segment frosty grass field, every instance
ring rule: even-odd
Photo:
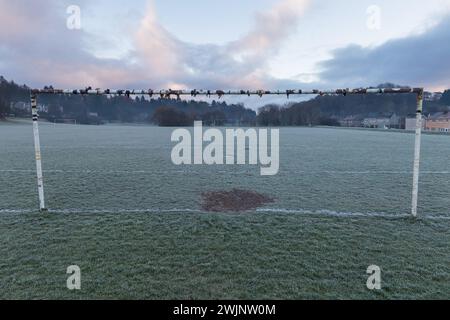
[[[258,166],[174,166],[170,159],[172,129],[141,126],[81,126],[40,124],[47,207],[51,210],[44,214],[37,211],[38,204],[31,124],[0,123],[0,299],[85,299],[89,298],[166,299],[349,299],[450,298],[450,136],[424,135],[418,220],[410,217],[414,135],[389,132],[312,128],[287,128],[280,131],[280,170],[277,176],[261,177]],[[252,190],[274,198],[274,202],[251,212],[237,213],[210,213],[201,211],[201,193],[234,188]],[[66,267],[75,264],[82,269],[82,291],[69,291],[66,287]],[[368,291],[366,268],[373,264],[382,267],[382,291]]]

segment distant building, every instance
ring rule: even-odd
[[[434,132],[444,132],[449,133],[450,131],[450,112],[440,112],[435,114],[434,114],[429,117],[426,119],[425,130],[431,131]]]
[[[390,118],[365,118],[362,123],[363,127],[368,128],[374,128],[385,129],[389,127],[390,122]]]
[[[416,122],[417,120],[416,115],[409,115],[405,118],[405,122],[404,129],[408,131],[415,131],[416,129]],[[424,117],[422,123],[422,127],[423,131],[425,128],[426,120]]]
[[[19,110],[21,111],[30,110],[31,113],[31,105],[30,103],[22,102],[11,102],[10,105],[10,109],[13,110]]]
[[[31,114],[31,104],[28,102],[24,102],[18,101],[20,102],[11,102],[10,107],[11,110],[16,111],[29,111]],[[37,106],[38,112],[45,113],[49,112],[48,111],[48,107],[47,105],[39,104]]]
[[[361,127],[362,125],[362,117],[358,116],[348,116],[340,120],[339,121],[340,125],[343,127]]]
[[[436,101],[440,100],[443,94],[442,92],[424,92],[424,100],[431,101]]]
[[[394,113],[389,120],[389,125],[387,126],[391,129],[401,129],[402,127],[402,119],[398,115]]]
[[[38,104],[37,107],[38,112],[44,113],[48,113],[48,109],[49,109],[47,105]]]

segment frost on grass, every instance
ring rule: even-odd
[[[206,192],[202,194],[202,209],[209,212],[242,212],[256,209],[269,203],[273,203],[274,199],[265,195],[252,191],[238,189],[234,189],[230,191],[216,191]]]

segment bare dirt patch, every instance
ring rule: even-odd
[[[230,191],[216,191],[206,192],[202,194],[202,209],[209,212],[242,212],[256,209],[269,203],[273,203],[274,199],[268,196],[252,191],[238,189],[234,189]]]

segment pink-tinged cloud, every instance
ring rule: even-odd
[[[101,43],[106,39],[94,36],[85,30],[71,31],[66,28],[66,8],[75,2],[83,8],[88,6],[88,0],[42,0],[38,1],[20,0],[0,0],[0,75],[37,87],[52,85],[56,87],[116,87],[171,88],[240,89],[320,87],[376,85],[388,81],[406,85],[419,85],[434,88],[444,88],[448,86],[450,70],[447,61],[450,54],[450,17],[445,18],[433,28],[417,36],[390,41],[377,47],[367,48],[351,46],[334,51],[334,57],[319,66],[322,71],[316,74],[318,82],[306,84],[287,79],[274,79],[267,74],[267,64],[279,51],[285,41],[296,32],[298,23],[308,7],[309,0],[281,0],[270,9],[256,14],[254,25],[243,37],[222,45],[189,43],[181,40],[166,30],[159,22],[152,1],[148,2],[147,8],[136,30],[131,30],[133,49],[123,59],[105,59],[96,57],[87,49],[89,40]]]
[[[144,67],[148,70],[148,77],[157,79],[159,78],[167,80],[176,77],[179,70],[179,64],[180,60],[179,53],[183,44],[174,37],[158,23],[155,10],[153,4],[149,3],[144,17],[141,22],[135,37],[135,43],[136,55],[140,63]]]
[[[73,31],[66,29],[66,7],[71,5],[70,1],[43,0],[38,2],[0,0],[0,74],[36,86],[49,85],[78,87],[88,85],[95,87],[134,86],[183,88],[181,87],[230,88],[246,87],[253,88],[264,88],[272,80],[265,71],[268,59],[277,53],[280,46],[296,29],[297,22],[307,6],[307,0],[282,0],[271,9],[257,14],[254,26],[244,38],[222,45],[198,45],[182,41],[165,29],[158,21],[152,1],[148,1],[146,12],[133,36],[134,48],[125,59],[118,60],[97,58],[86,50],[86,40],[92,36],[83,30]],[[1,60],[9,62],[2,65]],[[83,0],[77,4],[84,4]]]
[[[228,51],[233,55],[248,58],[245,60],[253,60],[256,56],[261,59],[265,59],[277,53],[281,45],[288,37],[296,32],[296,27],[300,16],[304,14],[310,0],[286,0],[278,3],[270,10],[258,13],[255,20],[255,26],[247,35],[242,38],[235,41],[228,45]]]
[[[280,2],[268,11],[257,14],[254,28],[244,38],[222,45],[196,45],[184,42],[177,38],[160,25],[157,19],[152,1],[149,1],[148,8],[137,33],[135,47],[138,60],[159,83],[180,87],[247,87],[258,88],[265,87],[270,77],[264,72],[268,59],[278,53],[279,48],[289,35],[295,32],[298,20],[307,7],[308,0],[285,0]]]
[[[69,1],[42,0],[38,1],[14,1],[0,0],[0,73],[8,78],[35,86],[51,85],[60,86],[71,86],[78,87],[88,85],[96,86],[121,85],[132,78],[132,69],[125,63],[112,60],[98,59],[85,51],[83,38],[87,35],[82,31],[72,31],[66,28],[66,8],[70,5]],[[79,5],[85,1],[78,1]]]

